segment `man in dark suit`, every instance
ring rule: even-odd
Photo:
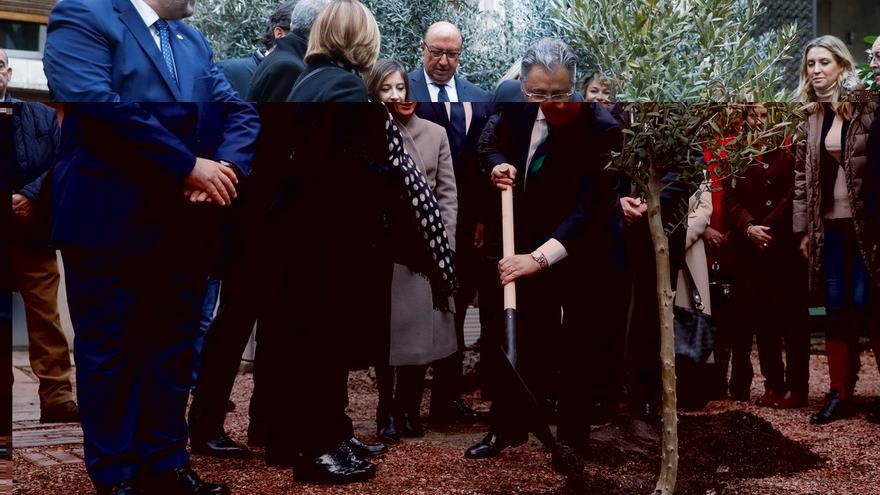
[[[436,22],[428,28],[421,46],[423,57],[423,66],[410,72],[410,100],[422,102],[488,102],[491,98],[489,93],[456,74],[457,67],[462,53],[462,36],[457,27],[447,22]]]
[[[431,414],[432,420],[445,423],[463,419],[472,421],[477,415],[461,398],[462,364],[464,343],[463,330],[466,312],[475,295],[473,235],[476,224],[473,207],[468,204],[473,195],[469,190],[476,182],[472,174],[476,169],[476,143],[485,124],[494,107],[485,103],[492,99],[488,93],[456,74],[462,50],[462,36],[457,27],[447,22],[436,22],[429,27],[422,43],[423,65],[409,73],[410,101],[448,103],[444,105],[422,105],[416,110],[419,116],[445,127],[449,138],[459,194],[458,252],[456,260],[461,286],[456,296],[456,329],[460,350],[448,358],[433,364],[435,372],[432,389]]]
[[[229,205],[236,195],[235,183],[249,171],[259,124],[256,112],[249,105],[212,103],[182,105],[138,104],[95,105],[86,103],[66,105],[60,157],[53,175],[53,240],[60,248],[64,259],[68,300],[75,332],[77,379],[87,470],[99,494],[160,493],[229,494],[225,486],[205,483],[189,468],[185,412],[192,375],[193,348],[207,276],[218,256],[221,207]]]
[[[277,47],[277,40],[282,38],[289,34],[291,13],[297,2],[296,0],[287,0],[275,8],[269,17],[266,30],[262,38],[264,49],[255,51],[251,56],[224,60],[217,63],[218,67],[242,99],[247,96],[253,76],[259,64]]]
[[[238,99],[236,93],[214,64],[211,46],[202,34],[181,20],[193,14],[193,0],[66,0],[57,4],[50,14],[43,64],[49,87],[55,99],[62,102],[85,101],[230,101]]]
[[[300,0],[293,9],[290,16],[289,33],[276,41],[277,45],[275,50],[269,54],[257,69],[251,81],[247,96],[248,101],[263,102],[285,102],[296,81],[305,68],[304,58],[307,48],[310,31],[322,8],[327,4],[330,0]]]
[[[605,288],[587,280],[603,280],[622,270],[622,219],[614,180],[604,169],[611,150],[621,146],[620,124],[601,106],[550,100],[554,88],[542,86],[531,96],[545,95],[541,105],[504,105],[496,126],[482,139],[480,153],[485,170],[491,170],[492,179],[498,188],[515,187],[516,252],[525,253],[502,259],[498,266],[502,286],[516,280],[518,293],[518,346],[520,370],[537,398],[547,397],[550,387],[559,390],[558,440],[581,449],[588,439],[588,367],[583,365],[583,356],[594,328],[606,324]],[[491,430],[484,439],[467,450],[466,458],[496,457],[505,447],[524,442],[528,426],[505,394],[493,401]],[[525,61],[528,76],[537,79],[560,69],[573,70],[573,53],[545,66],[539,59]],[[503,335],[483,335],[487,352],[500,352]],[[495,390],[507,388],[502,383]]]

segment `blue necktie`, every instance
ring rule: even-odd
[[[159,19],[153,24],[155,25],[159,36],[162,56],[170,73],[172,78],[176,84],[179,84],[173,58],[170,42],[170,29],[168,23],[163,19]]]
[[[466,119],[465,115],[464,104],[459,102],[452,102],[450,105],[450,117],[452,132],[451,139],[452,143],[451,144],[453,156],[457,156],[463,148],[466,136]]]
[[[446,89],[446,85],[444,84],[437,84],[438,87],[439,85],[438,102],[450,102],[449,97]]]

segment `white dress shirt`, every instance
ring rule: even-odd
[[[441,85],[439,85],[432,81],[423,67],[423,71],[429,94],[432,102],[438,102],[438,97]],[[448,97],[450,102],[459,102],[455,81],[455,77],[454,75],[445,85]]]
[[[157,28],[156,29],[155,22],[161,18],[151,7],[142,0],[131,0],[132,4],[135,8],[148,28],[157,47],[161,51],[161,44]]]
[[[546,118],[540,107],[532,130],[528,154],[524,169],[518,173],[522,177],[524,189],[525,187],[528,174],[528,169],[534,155],[538,147],[548,134],[548,127]],[[551,238],[535,250],[544,255],[548,265],[552,265],[557,262],[567,257],[568,253],[564,246],[556,238]]]

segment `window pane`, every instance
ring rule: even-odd
[[[9,50],[34,51],[39,51],[40,29],[40,24],[26,22],[6,20],[0,20],[0,47]]]

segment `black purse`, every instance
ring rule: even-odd
[[[701,364],[706,362],[714,349],[716,334],[716,326],[712,316],[704,313],[702,299],[689,268],[684,263],[683,271],[694,309],[674,305],[674,320],[675,352],[677,357],[685,357]]]

